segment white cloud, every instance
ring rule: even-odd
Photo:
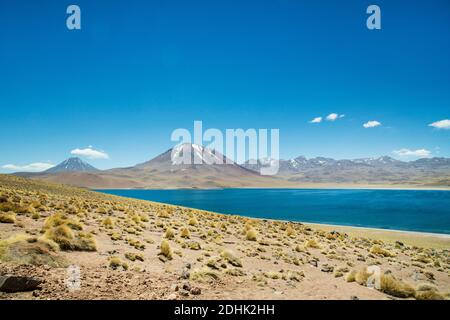
[[[404,148],[402,149],[393,151],[393,154],[396,154],[397,156],[406,157],[422,157],[422,158],[431,156],[431,152],[429,150],[423,149],[412,150]]]
[[[78,148],[71,151],[71,154],[74,155],[85,157],[89,159],[109,159],[109,155],[106,152],[93,149],[92,145],[87,148],[83,149],[78,149]]]
[[[322,122],[322,117],[317,117],[313,119],[309,122],[312,123],[318,123]]]
[[[342,118],[346,115],[341,114],[341,115],[334,113],[329,114],[326,118],[329,121],[334,121],[340,118]]]
[[[16,171],[29,172],[37,172],[44,171],[54,166],[53,164],[49,163],[44,163],[39,162],[35,163],[32,163],[27,165],[23,165],[23,166],[11,164],[3,165],[2,168],[8,170],[18,172]]]
[[[368,122],[363,124],[363,127],[366,128],[371,128],[376,127],[381,125],[381,123],[377,121],[373,120],[374,121],[368,121]]]
[[[450,129],[450,120],[446,119],[444,120],[436,121],[436,122],[429,124],[429,126],[434,127],[440,129]]]

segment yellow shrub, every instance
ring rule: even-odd
[[[175,235],[175,233],[173,229],[169,227],[169,228],[166,229],[165,236],[168,239],[173,239]]]
[[[351,270],[353,271],[348,272],[345,277],[345,281],[350,282],[355,282],[356,270]]]
[[[143,262],[144,261],[144,257],[143,254],[139,253],[127,253],[126,252],[125,257],[128,259],[132,261],[134,261],[138,260]]]
[[[245,272],[240,269],[236,268],[229,268],[225,270],[224,273],[232,276],[244,276],[245,274]]]
[[[171,250],[170,245],[168,241],[164,240],[161,243],[160,248],[160,252],[159,254],[167,258],[168,259],[172,259],[173,257],[172,248]]]
[[[200,282],[206,281],[208,282],[218,280],[219,278],[218,274],[210,269],[206,267],[202,267],[204,268],[193,270],[190,275],[190,279],[196,281],[202,281]]]
[[[190,237],[190,232],[188,228],[183,228],[181,231],[181,236],[182,238],[186,238],[189,239]]]
[[[102,221],[102,225],[106,227],[107,228],[111,228],[109,229],[113,228],[115,223],[114,222],[110,217],[108,217]]]
[[[271,279],[279,279],[283,276],[282,275],[280,272],[272,271],[267,271],[269,272],[264,272],[264,276]]]
[[[229,263],[234,266],[238,267],[242,267],[242,263],[240,259],[236,256],[234,254],[231,250],[226,249],[222,251],[220,255],[224,259]]]
[[[364,267],[355,273],[355,280],[358,284],[363,285],[367,285],[367,281],[369,278],[374,273],[371,273],[367,272],[367,267]]]
[[[319,243],[314,239],[310,239],[310,240],[305,241],[304,246],[306,248],[313,248],[320,249],[321,247]]]
[[[128,270],[128,264],[122,261],[119,257],[114,256],[110,258],[109,265],[111,268],[115,270],[121,267],[125,270]]]
[[[80,233],[76,235],[72,229],[68,225],[64,224],[59,226],[49,229],[45,232],[45,238],[49,239],[55,242],[60,246],[61,250],[87,251],[97,251],[95,239],[94,239],[91,234],[86,234]]]
[[[247,230],[246,235],[246,239],[250,241],[256,241],[257,239],[257,231],[255,229],[251,228]]]
[[[82,224],[78,221],[73,219],[69,219],[67,216],[60,213],[56,213],[46,219],[44,225],[44,229],[48,229],[50,228],[59,226],[64,224],[74,230],[82,230]]]
[[[428,284],[422,284],[416,287],[415,298],[418,300],[443,300],[445,299],[443,295],[442,294],[438,292],[437,288],[432,285]]]
[[[408,284],[396,279],[390,274],[383,274],[381,277],[381,286],[380,291],[393,296],[403,298],[413,297],[415,294],[415,289]]]
[[[393,257],[396,255],[393,253],[389,252],[389,251],[382,248],[378,245],[371,246],[370,253],[386,257]]]
[[[189,225],[193,226],[197,226],[199,223],[196,217],[191,217],[188,222]]]
[[[116,232],[112,233],[110,237],[111,237],[111,240],[115,241],[120,240],[122,239],[122,235],[119,233]]]
[[[9,262],[23,265],[27,264],[36,265],[47,265],[55,267],[60,267],[65,266],[66,261],[56,253],[59,251],[59,246],[52,241],[44,238],[37,238],[21,234],[17,234],[6,239],[0,241],[0,262]]]
[[[294,236],[295,232],[293,228],[290,226],[289,225],[286,229],[286,235],[290,237],[293,236]]]
[[[13,212],[10,212],[6,213],[0,213],[0,223],[15,223],[16,221],[16,217],[14,213]]]

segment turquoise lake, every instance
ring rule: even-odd
[[[450,191],[412,190],[375,190],[321,189],[222,189],[218,190],[97,190],[105,193],[127,197],[160,202],[207,210],[227,214],[235,214],[251,217],[306,222],[400,230],[450,234]]]

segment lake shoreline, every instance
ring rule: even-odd
[[[238,214],[245,217],[330,225],[399,231],[450,235],[450,217],[447,209],[450,204],[450,198],[445,191],[401,190],[322,189],[258,189],[252,188],[238,189],[229,189],[202,190],[184,189],[162,189],[147,190],[125,189],[98,189],[99,192],[138,199],[154,201],[225,214]]]
[[[303,223],[317,229],[322,229],[326,231],[333,231],[343,232],[355,237],[364,237],[376,240],[380,240],[393,243],[399,241],[407,245],[428,248],[437,248],[446,249],[450,248],[450,234],[435,233],[412,231],[399,230],[375,228],[361,227],[348,226],[313,223]]]
[[[232,189],[239,190],[252,189],[259,190],[274,189],[297,190],[319,190],[323,189],[336,190],[390,190],[433,191],[450,191],[450,186],[416,186],[408,185],[402,186],[380,185],[370,185],[348,184],[339,185],[331,184],[304,184],[306,185],[292,186],[276,186],[258,187],[254,186],[244,187],[236,187],[198,188],[194,187],[190,188],[123,188],[103,188],[99,189],[93,188],[86,188],[93,191],[104,190],[201,190],[227,190]]]
[[[343,232],[356,237],[365,237],[377,240],[381,240],[393,243],[399,241],[412,246],[436,248],[450,248],[450,234],[429,232],[410,230],[388,229],[373,227],[369,227],[349,225],[344,225],[302,221],[295,221],[287,219],[268,218],[248,216],[247,214],[233,214],[234,215],[256,220],[264,220],[296,223],[327,231],[334,231]],[[223,213],[211,210],[207,210],[181,205],[173,204],[165,202],[152,200],[141,199],[114,194],[115,196],[124,197],[124,198],[155,203],[201,211],[222,215],[231,215],[227,213]],[[101,190],[94,190],[97,192],[103,193]],[[114,189],[102,189],[105,190],[116,190]],[[129,189],[121,189],[125,190]]]

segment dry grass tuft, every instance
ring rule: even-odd
[[[367,285],[367,281],[369,278],[374,273],[369,273],[366,266],[355,273],[355,280],[358,284],[366,286]]]
[[[188,228],[183,228],[181,231],[181,235],[179,235],[183,238],[189,239],[190,237],[190,232]]]
[[[195,241],[189,241],[185,244],[189,249],[194,250],[200,250],[201,248],[201,246],[199,242]]]
[[[80,233],[76,236],[73,230],[67,225],[64,224],[50,229],[48,229],[45,233],[44,237],[57,243],[62,250],[73,251],[96,251],[97,249],[95,240],[91,234]]]
[[[215,272],[207,267],[201,267],[203,268],[193,270],[190,274],[190,279],[194,281],[207,282],[209,282],[219,280],[219,275]]]
[[[357,274],[356,270],[353,270],[349,272],[345,275],[345,281],[348,282],[355,282],[356,272]]]
[[[160,247],[160,251],[159,255],[161,255],[170,260],[173,258],[173,253],[169,243],[167,240],[163,240],[161,243]]]
[[[418,300],[443,300],[446,298],[440,293],[439,293],[436,287],[432,285],[428,284],[422,284],[416,287],[416,291],[414,297]]]
[[[67,264],[64,259],[58,255],[59,248],[57,244],[45,238],[38,238],[21,234],[17,234],[9,238],[0,241],[0,261],[18,264],[45,265],[53,267],[63,267]]]
[[[295,236],[295,230],[290,226],[289,225],[286,229],[286,234],[288,237],[292,237]]]
[[[0,213],[0,223],[8,223],[12,224],[16,222],[16,216],[14,212],[10,211],[11,212],[4,213]]]
[[[189,225],[192,226],[197,226],[199,223],[196,217],[191,217],[188,222]]]
[[[127,252],[129,253],[125,253],[125,258],[126,258],[131,261],[133,261],[133,262],[137,260],[143,262],[144,262],[145,259],[143,254],[141,253],[135,253]]]
[[[250,241],[257,241],[257,231],[255,229],[251,228],[247,230],[246,235],[246,239]]]
[[[298,282],[302,281],[305,276],[304,272],[302,271],[289,271],[285,273],[283,273],[282,278],[284,280],[289,280]]]
[[[106,218],[102,221],[102,225],[107,228],[111,229],[113,228],[115,224],[113,220],[109,217]]]
[[[47,218],[44,224],[44,230],[49,229],[53,227],[57,227],[64,224],[74,230],[82,230],[83,228],[82,224],[78,221],[73,219],[68,218],[66,215],[60,213],[56,213]]]
[[[282,278],[282,274],[280,272],[272,271],[268,271],[263,273],[265,277],[276,280]]]
[[[240,269],[236,268],[229,268],[225,270],[224,273],[232,276],[245,276],[246,274],[245,272]]]
[[[137,239],[128,238],[127,240],[126,238],[127,243],[131,246],[139,250],[144,250],[146,245]]]
[[[311,240],[306,240],[304,244],[304,247],[307,248],[311,248],[320,249],[321,247],[319,243],[314,239],[309,239]]]
[[[165,233],[164,237],[165,235],[165,238],[169,239],[173,239],[175,237],[175,233],[173,229],[169,227],[169,228],[166,229]]]
[[[242,263],[240,259],[236,256],[235,255],[231,250],[225,249],[220,254],[220,256],[230,264],[236,267],[242,267]]]
[[[408,284],[402,281],[398,280],[389,274],[382,274],[380,284],[381,286],[380,291],[395,297],[403,298],[407,298],[415,296],[415,289]]]
[[[113,270],[117,270],[118,269],[121,267],[124,269],[122,270],[128,270],[128,268],[129,268],[127,263],[123,261],[118,257],[116,256],[112,256],[109,261],[109,265]]]
[[[387,250],[382,248],[382,247],[378,245],[371,246],[370,253],[385,257],[395,257],[395,254]]]

